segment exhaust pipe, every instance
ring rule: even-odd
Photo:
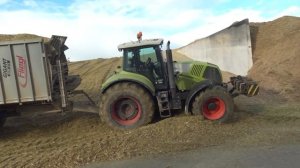
[[[172,98],[175,98],[176,94],[176,89],[174,75],[174,69],[173,65],[172,50],[170,48],[170,41],[168,41],[167,44],[166,52],[167,62],[168,78],[170,90]]]

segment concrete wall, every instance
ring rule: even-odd
[[[248,70],[251,68],[253,63],[252,58],[251,42],[250,35],[249,22],[247,18],[245,20],[238,22],[233,23],[232,25],[220,31],[205,38],[199,39],[188,45],[178,49],[178,53],[179,52],[188,56],[195,60],[203,61],[212,63],[218,65],[222,70],[227,71],[233,73],[237,75],[247,75]]]

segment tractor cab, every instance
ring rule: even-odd
[[[148,78],[156,87],[157,88],[163,87],[165,89],[166,85],[166,81],[165,70],[162,56],[161,49],[163,43],[163,39],[150,39],[148,40],[138,41],[126,43],[119,45],[118,48],[119,50],[123,51],[123,70],[128,72],[140,74]]]

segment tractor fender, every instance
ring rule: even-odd
[[[194,88],[190,90],[187,97],[185,101],[185,114],[191,114],[190,110],[190,106],[192,102],[192,101],[197,94],[202,91],[209,87],[211,87],[217,84],[211,80],[205,80],[199,83],[195,86],[194,87]]]
[[[108,78],[102,85],[101,88],[101,93],[104,93],[107,89],[116,84],[122,82],[130,82],[135,83],[141,86],[153,96],[155,96],[155,88],[152,82],[146,77],[140,74],[125,71],[121,71],[121,72],[116,73]]]
[[[147,85],[144,84],[144,83],[137,80],[129,79],[118,79],[120,80],[116,80],[108,85],[107,85],[101,89],[101,93],[103,93],[109,88],[114,85],[118,83],[127,82],[135,83],[141,86],[148,92],[153,96],[155,96],[155,90],[154,90]]]

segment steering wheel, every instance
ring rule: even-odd
[[[149,66],[151,62],[151,58],[149,57],[146,62],[146,66]]]
[[[162,77],[162,75],[161,66],[159,62],[155,62],[157,63],[154,63],[154,70],[157,75],[161,77]]]

